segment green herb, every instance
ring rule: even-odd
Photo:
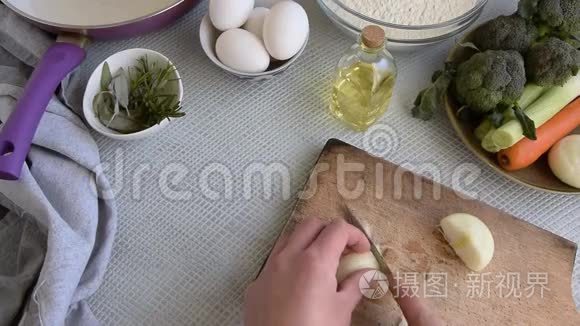
[[[444,69],[435,72],[432,77],[432,85],[420,92],[415,100],[412,112],[413,117],[423,120],[430,120],[433,116],[435,111],[444,106],[444,100],[448,89],[454,77],[456,69],[452,63],[447,63]]]
[[[122,133],[131,133],[145,129],[160,123],[165,119],[178,118],[185,115],[179,102],[178,95],[171,91],[178,79],[174,78],[175,74],[175,67],[169,63],[160,65],[155,62],[150,63],[147,56],[138,59],[136,66],[126,69],[120,69],[113,78],[108,64],[104,63],[101,80],[101,91],[93,98],[93,108],[98,119],[107,127]]]
[[[537,139],[536,134],[536,129],[534,121],[528,117],[520,107],[516,105],[513,108],[516,118],[519,122],[521,126],[523,131],[523,135],[527,138],[532,140],[536,140]]]
[[[108,91],[109,86],[112,81],[112,76],[110,71],[110,67],[106,61],[103,66],[100,85],[101,87],[101,91]]]

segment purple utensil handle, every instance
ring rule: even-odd
[[[48,104],[61,81],[72,71],[81,64],[85,57],[85,50],[78,45],[57,42],[48,49],[32,74],[14,110],[4,125],[0,133],[0,179],[9,180],[17,180],[20,176],[21,170],[30,149],[31,143],[41,118]]]

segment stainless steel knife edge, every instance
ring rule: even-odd
[[[379,265],[380,271],[384,273],[387,277],[390,283],[394,278],[393,274],[391,270],[388,266],[381,252],[378,247],[374,242],[360,221],[356,216],[353,211],[348,205],[344,204],[345,216],[345,220],[352,225],[361,230],[368,240],[370,244],[372,253]]]

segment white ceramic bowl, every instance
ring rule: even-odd
[[[199,33],[202,48],[209,59],[217,66],[229,73],[243,79],[262,80],[273,78],[274,76],[283,72],[291,65],[292,65],[303,52],[308,42],[308,36],[306,39],[302,47],[297,54],[288,60],[284,61],[274,61],[270,63],[270,66],[267,71],[259,73],[246,73],[237,71],[223,64],[218,58],[215,52],[215,47],[216,41],[221,32],[212,25],[209,15],[206,15],[202,20]]]
[[[165,118],[161,123],[149,128],[138,132],[127,134],[123,134],[108,128],[99,121],[93,109],[93,100],[95,96],[100,90],[100,81],[104,62],[108,63],[113,77],[119,69],[131,67],[136,65],[139,58],[146,56],[150,62],[157,62],[161,64],[171,63],[167,57],[155,51],[146,49],[136,48],[138,49],[130,49],[119,52],[109,57],[95,69],[88,81],[83,98],[83,110],[84,116],[88,124],[95,130],[101,134],[114,139],[121,140],[135,140],[145,138],[157,133],[167,126],[171,122]],[[175,92],[178,96],[180,102],[182,102],[183,96],[183,86],[178,71],[175,69],[174,76],[177,80]]]
[[[391,50],[399,51],[404,50],[416,50],[421,48],[426,45],[436,43],[445,40],[454,36],[468,28],[479,18],[488,0],[477,0],[474,7],[460,16],[441,23],[426,25],[400,25],[387,21],[383,21],[366,15],[351,8],[345,4],[343,0],[316,0],[324,13],[329,17],[331,21],[350,36],[357,39],[365,26],[370,25],[378,25],[384,29],[388,40],[387,47]]]

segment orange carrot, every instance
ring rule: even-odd
[[[537,140],[523,139],[511,147],[500,151],[497,156],[500,166],[509,171],[514,171],[528,167],[536,161],[556,143],[571,132],[580,125],[580,98],[577,98],[544,124],[536,130]]]

